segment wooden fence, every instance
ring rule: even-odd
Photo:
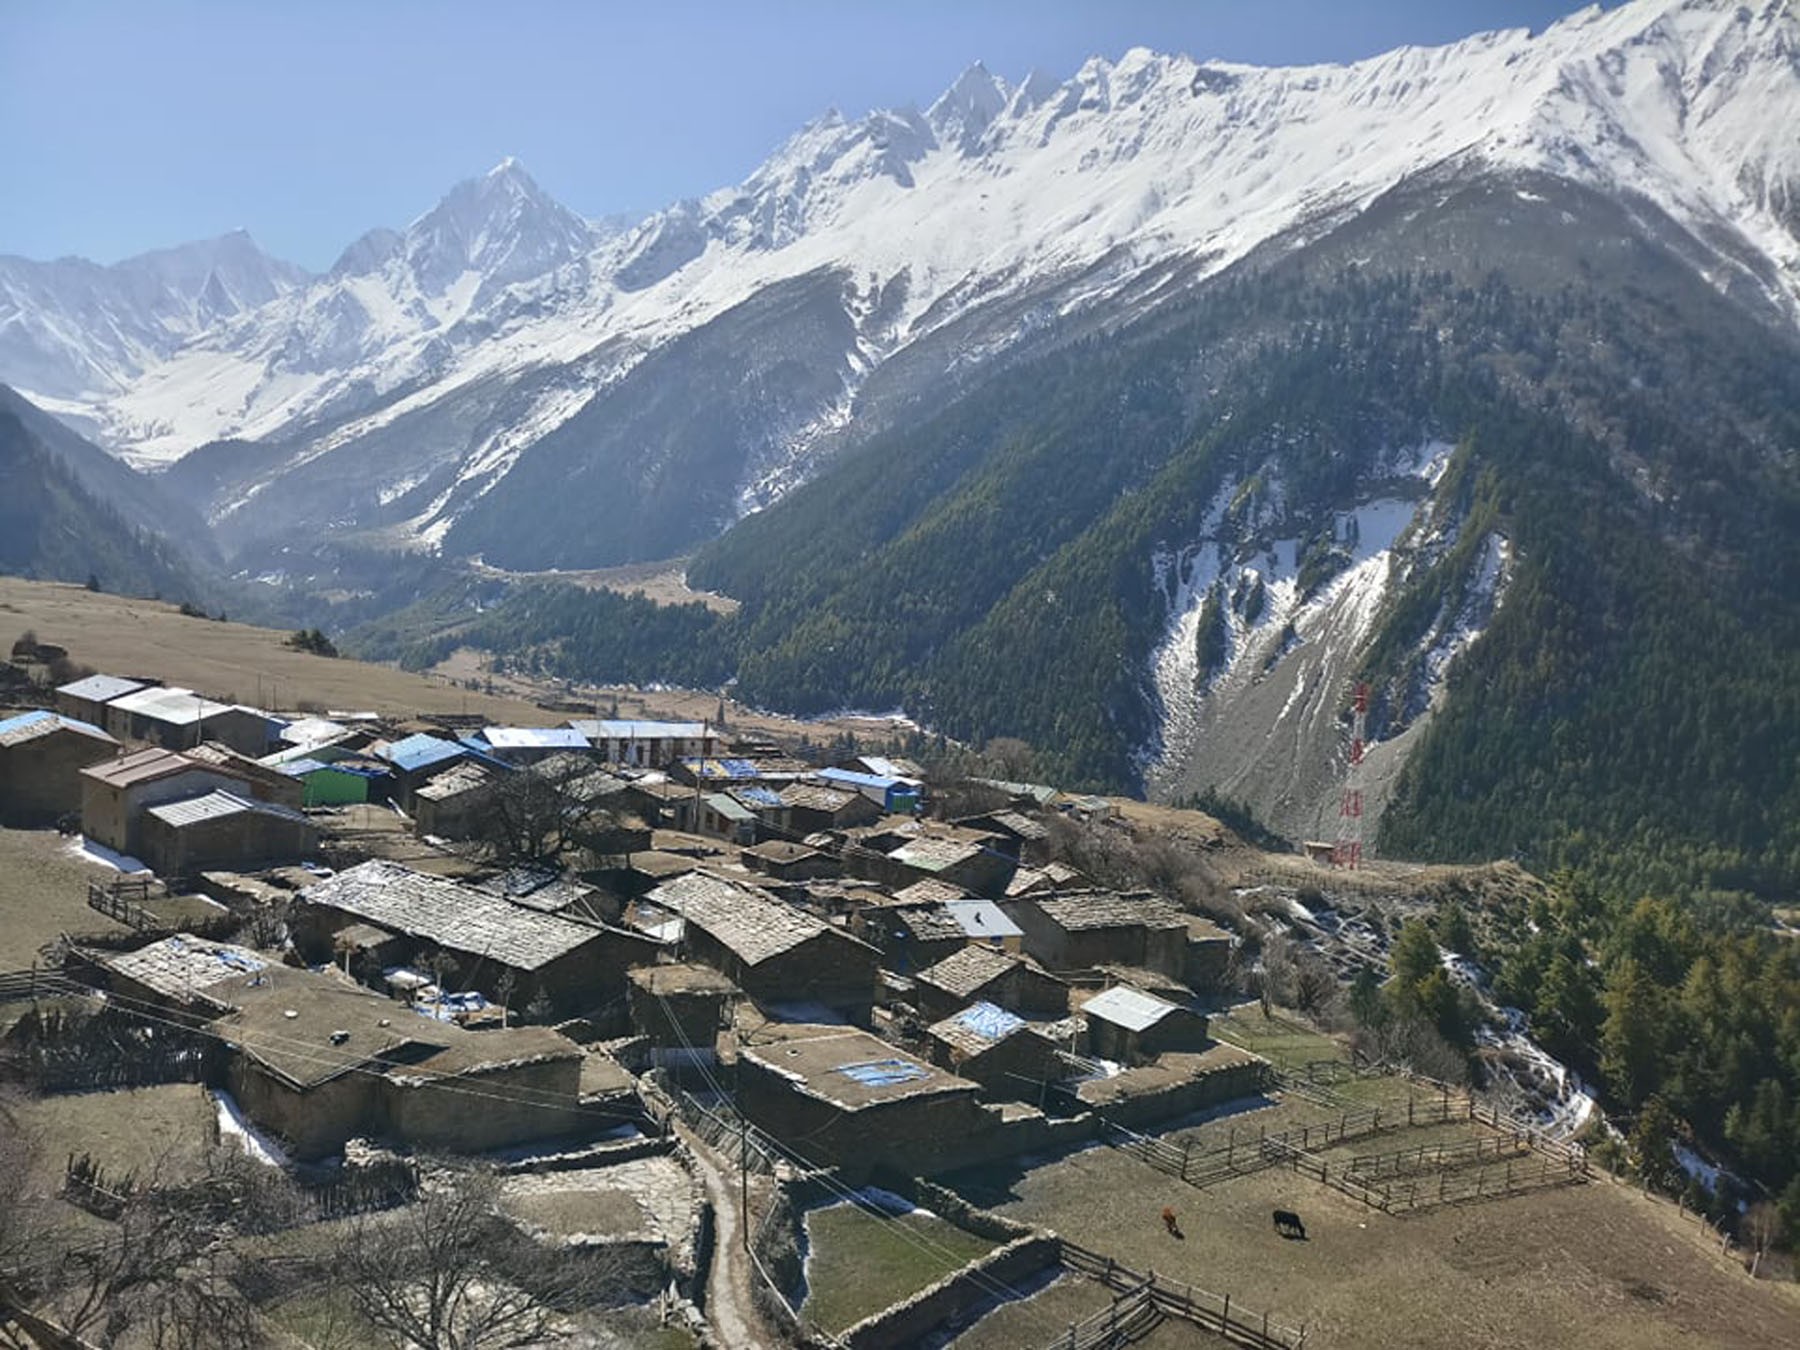
[[[1110,1306],[1070,1326],[1067,1331],[1046,1344],[1043,1350],[1109,1350],[1132,1343],[1151,1332],[1165,1320],[1148,1286],[1144,1285],[1115,1299]]]
[[[1332,1147],[1349,1140],[1420,1125],[1433,1125],[1468,1118],[1471,1105],[1466,1099],[1452,1099],[1447,1093],[1432,1101],[1409,1100],[1405,1108],[1392,1107],[1340,1112],[1337,1117],[1277,1132],[1232,1128],[1226,1144],[1201,1148],[1188,1141],[1179,1143],[1148,1137],[1108,1121],[1105,1137],[1110,1144],[1197,1188],[1289,1161],[1294,1155]]]
[[[158,931],[168,926],[144,908],[151,897],[151,881],[147,878],[121,878],[108,882],[89,880],[87,887],[87,903],[90,908],[141,932]]]
[[[1256,1313],[1234,1302],[1229,1295],[1219,1295],[1156,1275],[1154,1271],[1140,1273],[1107,1257],[1063,1238],[1062,1247],[1063,1265],[1098,1281],[1129,1299],[1142,1295],[1160,1317],[1176,1317],[1252,1350],[1296,1350],[1305,1340],[1305,1331],[1276,1323],[1265,1313]],[[1114,1319],[1109,1309],[1047,1343],[1043,1350],[1054,1350],[1074,1344],[1078,1350],[1090,1350],[1099,1345],[1123,1344],[1108,1327],[1125,1318]]]
[[[734,1165],[741,1166],[746,1159],[752,1171],[774,1176],[782,1156],[777,1145],[757,1127],[743,1118],[736,1108],[723,1101],[709,1106],[663,1075],[656,1075],[657,1085],[664,1092],[689,1128],[705,1142]]]
[[[42,998],[65,996],[87,992],[84,988],[54,970],[34,968],[10,972],[0,972],[0,1003],[30,1001]]]

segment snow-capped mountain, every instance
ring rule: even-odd
[[[626,232],[591,225],[545,196],[511,160],[457,189],[403,232],[374,231],[352,244],[328,274],[302,285],[291,269],[211,273],[157,343],[79,294],[80,263],[42,265],[29,292],[0,265],[0,378],[73,420],[133,464],[164,465],[222,437],[284,445],[209,507],[221,521],[245,511],[268,484],[321,459],[348,466],[341,500],[305,493],[304,515],[456,546],[455,525],[560,426],[629,392],[641,361],[775,288],[831,274],[843,337],[802,348],[836,375],[770,396],[670,443],[675,455],[695,437],[746,441],[752,448],[717,469],[734,479],[721,501],[693,513],[689,545],[812,472],[815,448],[857,433],[878,370],[927,346],[940,370],[988,361],[1070,314],[1151,303],[1163,293],[1148,283],[1179,265],[1187,282],[1225,270],[1271,240],[1293,241],[1356,213],[1399,182],[1451,162],[1539,170],[1651,204],[1691,232],[1693,260],[1716,285],[1790,317],[1800,309],[1800,24],[1790,1],[1638,0],[1611,11],[1585,9],[1540,34],[1505,30],[1437,48],[1404,48],[1354,65],[1267,69],[1133,50],[1117,61],[1092,60],[1064,83],[1034,74],[1015,86],[975,65],[927,109],[823,117],[800,131],[739,186],[666,209]],[[616,508],[616,488],[596,479],[588,489]]]
[[[182,344],[292,291],[308,279],[303,270],[265,255],[242,230],[218,238],[148,253],[106,268],[76,257],[41,263],[15,257],[0,257],[0,365],[8,380],[28,388],[40,399],[66,400],[73,411],[95,406],[125,390],[148,370],[169,359]]]

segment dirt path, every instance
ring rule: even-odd
[[[720,1346],[774,1350],[781,1342],[765,1331],[750,1292],[755,1276],[744,1244],[738,1194],[711,1148],[677,1121],[675,1127],[678,1136],[688,1145],[715,1213],[715,1238],[706,1289],[706,1317]]]

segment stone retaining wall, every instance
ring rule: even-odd
[[[1061,1244],[1055,1234],[1034,1230],[1025,1236],[1015,1238],[899,1303],[849,1328],[837,1338],[852,1350],[889,1350],[918,1343],[925,1335],[992,1297],[994,1286],[1019,1284],[1060,1260]]]

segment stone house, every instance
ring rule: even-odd
[[[484,814],[496,789],[500,772],[477,760],[463,760],[454,762],[415,788],[412,795],[414,828],[418,835],[454,840],[470,839],[481,831]]]
[[[901,884],[922,878],[930,878],[954,884],[976,895],[1001,896],[1016,869],[1016,858],[1009,856],[994,837],[959,831],[955,834],[934,833],[913,838],[887,854],[888,859],[905,869]]]
[[[139,830],[144,812],[154,805],[200,796],[217,789],[249,796],[252,788],[247,778],[229,766],[199,763],[183,754],[158,748],[150,748],[91,765],[81,771],[82,787],[81,812],[83,833],[95,842],[121,853],[136,852]]]
[[[831,855],[803,844],[781,839],[771,839],[743,849],[740,856],[744,866],[775,881],[794,882],[837,876],[841,871],[841,864]]]
[[[257,759],[267,753],[278,726],[266,713],[240,705],[228,705],[207,698],[188,688],[151,686],[117,697],[106,704],[106,730],[117,738],[147,742],[171,750],[189,749],[209,740],[219,742],[244,755]]]
[[[1044,823],[1020,812],[1009,809],[961,819],[955,822],[958,826],[1004,837],[1012,841],[1009,850],[1024,865],[1035,867],[1049,861],[1049,829]]]
[[[291,922],[296,946],[310,961],[332,960],[337,932],[359,922],[410,940],[410,964],[425,965],[440,952],[454,963],[449,982],[520,1010],[541,998],[555,1017],[615,1015],[622,1023],[626,998],[626,972],[633,966],[655,961],[662,945],[641,933],[540,911],[444,878],[428,875],[385,860],[373,860],[345,870],[301,891]]]
[[[82,961],[93,966],[111,994],[131,1006],[151,1009],[194,1021],[208,1021],[227,1012],[238,1004],[238,991],[266,978],[271,959],[251,949],[181,932],[129,952],[82,951]]]
[[[152,870],[162,877],[190,877],[206,869],[244,871],[304,861],[317,853],[318,833],[311,820],[295,809],[216,788],[198,797],[165,802],[147,808],[142,815],[136,852]]]
[[[646,898],[651,904],[682,917],[685,943],[693,958],[720,970],[748,995],[764,1004],[820,1005],[860,1026],[870,1023],[880,956],[873,947],[753,886],[733,882],[704,871],[694,871],[656,886]]]
[[[421,1150],[476,1152],[572,1135],[582,1127],[580,1047],[547,1028],[527,1027],[475,1032],[423,1017],[335,976],[271,966],[264,984],[233,989],[234,1009],[215,1024],[233,1048],[226,1081],[240,1108],[260,1126],[281,1138],[300,1161],[329,1156],[354,1137],[374,1137]]]
[[[106,722],[108,704],[113,700],[149,687],[146,681],[103,674],[97,674],[58,687],[55,696],[57,710],[69,717],[103,728]]]
[[[1069,987],[1028,957],[973,944],[960,949],[914,976],[915,1002],[922,1017],[935,1022],[975,1001],[986,1001],[1014,1013],[1061,1017],[1068,1013]]]
[[[726,1024],[726,1005],[740,992],[730,980],[709,966],[692,963],[645,965],[629,972],[632,1025],[649,1043],[652,1066],[678,1068],[697,1064],[709,1067],[716,1061],[716,1045],[719,1032]]]
[[[1094,1056],[1124,1064],[1140,1063],[1166,1053],[1199,1051],[1211,1044],[1205,1015],[1123,984],[1091,997],[1080,1009],[1088,1024],[1090,1051]]]
[[[119,742],[96,726],[55,712],[33,711],[0,720],[0,821],[17,824],[43,824],[81,809],[83,769],[114,758],[120,752]]]
[[[722,747],[722,736],[704,723],[616,719],[574,719],[567,724],[582,735],[605,762],[641,768],[661,768],[685,758],[717,755]]]
[[[475,757],[475,751],[467,745],[421,732],[384,745],[378,743],[371,751],[391,766],[394,782],[392,797],[404,810],[412,811],[415,791],[422,785],[456,762]]]
[[[1033,1102],[1041,1106],[1049,1085],[1065,1076],[1055,1043],[1018,1016],[991,1003],[977,1002],[931,1025],[926,1032],[932,1062],[965,1079],[979,1083],[989,1098]]]
[[[800,836],[849,829],[871,824],[880,818],[882,811],[880,806],[858,792],[800,782],[789,784],[780,789],[779,796],[789,812],[789,825],[792,832]]]
[[[1128,895],[1101,890],[1020,897],[1005,901],[1005,912],[1025,931],[1024,949],[1052,972],[1091,970],[1108,964],[1141,967],[1181,978],[1187,966],[1188,916],[1173,906],[1150,895]]]
[[[968,945],[968,937],[963,927],[943,903],[874,907],[864,910],[859,918],[863,936],[882,951],[885,965],[903,974],[928,968]]]
[[[739,1047],[739,1094],[748,1118],[782,1139],[806,1141],[797,1148],[808,1162],[841,1167],[856,1175],[884,1166],[916,1175],[952,1167],[964,1149],[994,1132],[1000,1123],[979,1104],[980,1085],[905,1053],[868,1032],[846,1027],[772,1023],[758,1030],[753,1041]]]

